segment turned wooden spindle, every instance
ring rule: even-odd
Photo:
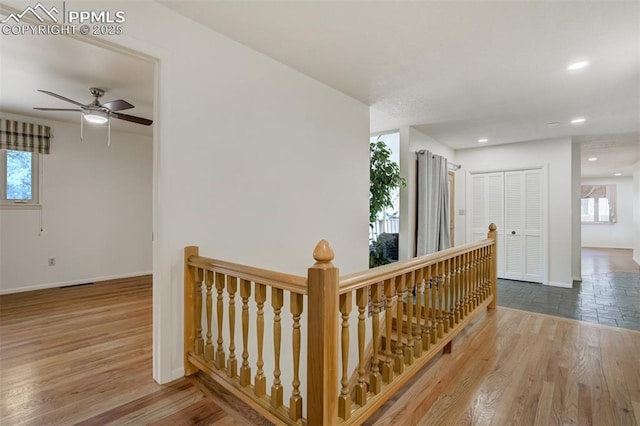
[[[384,382],[389,383],[393,380],[393,356],[392,345],[393,313],[393,305],[392,301],[395,291],[394,284],[392,279],[388,279],[384,281],[384,293],[386,301],[385,318],[385,332],[386,336],[385,341],[385,358],[382,367],[382,374]]]
[[[292,388],[291,395],[289,399],[289,418],[295,422],[302,417],[302,397],[300,393],[300,350],[301,346],[300,319],[302,315],[302,309],[304,305],[302,294],[292,292],[289,298],[290,304],[291,315],[293,319],[293,331],[291,340],[293,344],[293,380],[291,383]]]
[[[302,416],[302,399],[300,389],[299,368],[300,364],[301,344],[301,327],[300,320],[303,310],[303,294],[293,293],[290,294],[290,309],[293,321],[292,332],[293,360],[293,370],[292,393],[289,403],[289,418],[295,421],[299,420]]]
[[[240,369],[240,384],[244,387],[250,385],[251,379],[251,370],[249,362],[248,344],[249,328],[249,299],[251,295],[251,282],[241,278],[240,285],[240,295],[242,299],[242,338],[243,342],[242,363]]]
[[[206,339],[204,354],[204,359],[208,362],[213,362],[212,326],[213,315],[212,308],[212,288],[213,284],[214,272],[212,271],[206,271],[205,275],[206,297],[206,316],[207,320],[206,324],[207,328]]]
[[[274,408],[278,408],[283,405],[283,387],[280,380],[281,372],[280,366],[281,344],[282,333],[281,312],[284,303],[283,294],[284,294],[283,290],[273,287],[271,294],[271,302],[274,313],[273,337],[274,361],[273,383],[271,389],[271,406]]]
[[[444,273],[443,268],[443,264],[440,262],[438,262],[436,268],[437,298],[437,302],[438,306],[436,318],[437,318],[437,323],[436,334],[439,339],[443,337],[444,327],[443,322],[444,312],[443,308],[444,300],[444,294],[443,287],[444,281],[443,277]]]
[[[414,337],[414,357],[419,358],[422,354],[423,350],[422,333],[423,302],[423,296],[422,294],[423,290],[424,270],[421,268],[415,272],[415,300],[416,298],[415,307],[415,323],[410,326],[415,330]]]
[[[381,391],[382,379],[379,368],[378,353],[381,339],[380,332],[380,313],[382,297],[381,283],[376,283],[371,286],[371,294],[373,306],[372,324],[373,344],[372,365],[370,375],[370,391],[375,394],[377,394]]]
[[[407,297],[405,274],[400,275],[402,276],[396,276],[395,280],[397,292],[396,331],[397,339],[394,362],[394,371],[398,374],[403,374],[405,364],[402,337],[402,333],[405,301]]]
[[[366,321],[366,317],[365,313],[368,302],[368,293],[366,288],[361,288],[356,290],[356,303],[358,310],[358,354],[359,358],[358,365],[358,381],[355,387],[355,398],[358,405],[363,406],[366,404],[367,398],[366,367],[365,347]]]
[[[423,306],[422,311],[423,311],[422,318],[422,324],[419,330],[420,334],[421,334],[420,338],[422,342],[422,348],[424,351],[428,350],[431,345],[431,339],[429,336],[429,323],[431,316],[431,309],[429,306],[429,267],[423,268],[422,269],[423,284],[421,286],[422,289],[420,293],[422,294],[424,308]]]
[[[223,292],[225,285],[225,275],[221,273],[216,273],[216,278],[217,302],[216,306],[217,318],[217,343],[215,360],[216,368],[221,370],[225,368],[225,354],[223,344],[224,344],[222,331],[223,329],[223,315],[224,311],[223,296]]]
[[[413,320],[415,315],[414,306],[415,277],[415,271],[411,271],[408,276],[407,293],[407,347],[405,353],[405,363],[411,365],[414,361],[414,341],[415,331],[413,325]]]
[[[255,395],[259,397],[265,395],[266,391],[266,379],[263,368],[264,364],[263,358],[264,336],[264,304],[266,300],[266,285],[262,284],[256,283],[255,288],[255,296],[257,307],[256,321],[257,343],[257,360],[256,367],[257,367],[255,379],[254,378]]]
[[[442,298],[443,304],[442,308],[443,330],[444,333],[448,333],[449,329],[449,279],[448,262],[446,259],[441,262],[442,266]]]
[[[430,311],[431,323],[430,331],[431,343],[434,344],[437,342],[437,301],[438,303],[437,294],[437,264],[429,265],[429,284],[431,296],[431,307]]]
[[[230,340],[229,349],[229,358],[227,364],[227,374],[231,379],[237,376],[237,360],[235,352],[235,322],[236,318],[235,295],[237,291],[237,285],[238,279],[235,277],[228,277],[228,288],[227,286],[229,301],[229,336]]]
[[[349,372],[348,368],[349,360],[349,318],[352,308],[352,295],[351,292],[340,295],[340,311],[342,320],[341,329],[341,365],[342,369],[341,386],[340,394],[338,402],[338,416],[345,420],[349,419],[351,412],[351,396],[349,390]]]

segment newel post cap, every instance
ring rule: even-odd
[[[334,258],[334,252],[329,242],[323,239],[317,244],[313,252],[313,257],[317,263],[330,263]]]
[[[489,226],[489,230],[492,231],[496,231],[497,229],[497,225],[496,227],[495,223],[491,223]]]

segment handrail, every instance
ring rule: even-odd
[[[333,265],[334,253],[327,241],[319,242],[313,253],[316,263],[309,268],[306,277],[283,273],[200,256],[198,246],[185,247],[184,256],[185,275],[184,346],[185,375],[201,371],[270,420],[279,424],[340,425],[361,424],[441,350],[450,350],[453,338],[483,310],[496,308],[497,233],[495,225],[491,223],[486,239],[413,259],[339,277],[339,268]],[[301,362],[304,355],[302,333],[306,330],[306,364]],[[358,366],[354,371],[350,357]]]
[[[278,272],[220,260],[201,256],[190,256],[188,259],[189,266],[198,267],[243,279],[255,282],[299,294],[308,295],[307,281],[306,277]]]
[[[394,277],[456,256],[467,251],[485,247],[493,244],[493,239],[486,239],[454,247],[433,253],[407,260],[401,261],[367,270],[345,275],[340,277],[340,294],[347,293]]]

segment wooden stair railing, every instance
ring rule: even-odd
[[[201,371],[275,424],[307,424],[312,425],[361,424],[441,350],[451,350],[451,342],[458,332],[485,308],[496,308],[496,227],[491,223],[487,239],[425,256],[342,277],[332,263],[334,255],[327,241],[321,241],[314,251],[315,263],[304,277],[280,273],[198,256],[198,247],[185,247],[185,375]],[[301,324],[306,324],[307,360],[301,360],[303,329]],[[350,321],[352,317],[358,323],[352,333]],[[292,377],[285,382],[283,376]]]

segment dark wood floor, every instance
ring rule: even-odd
[[[168,385],[159,385],[151,378],[151,277],[0,296],[0,425],[136,424],[185,425],[267,424],[243,406],[219,394],[212,393],[192,379],[180,379]],[[439,357],[428,365],[395,398],[384,405],[368,423],[379,425],[561,425],[639,425],[640,418],[640,332],[620,329],[499,307],[495,312],[481,315],[454,341],[453,352]]]

